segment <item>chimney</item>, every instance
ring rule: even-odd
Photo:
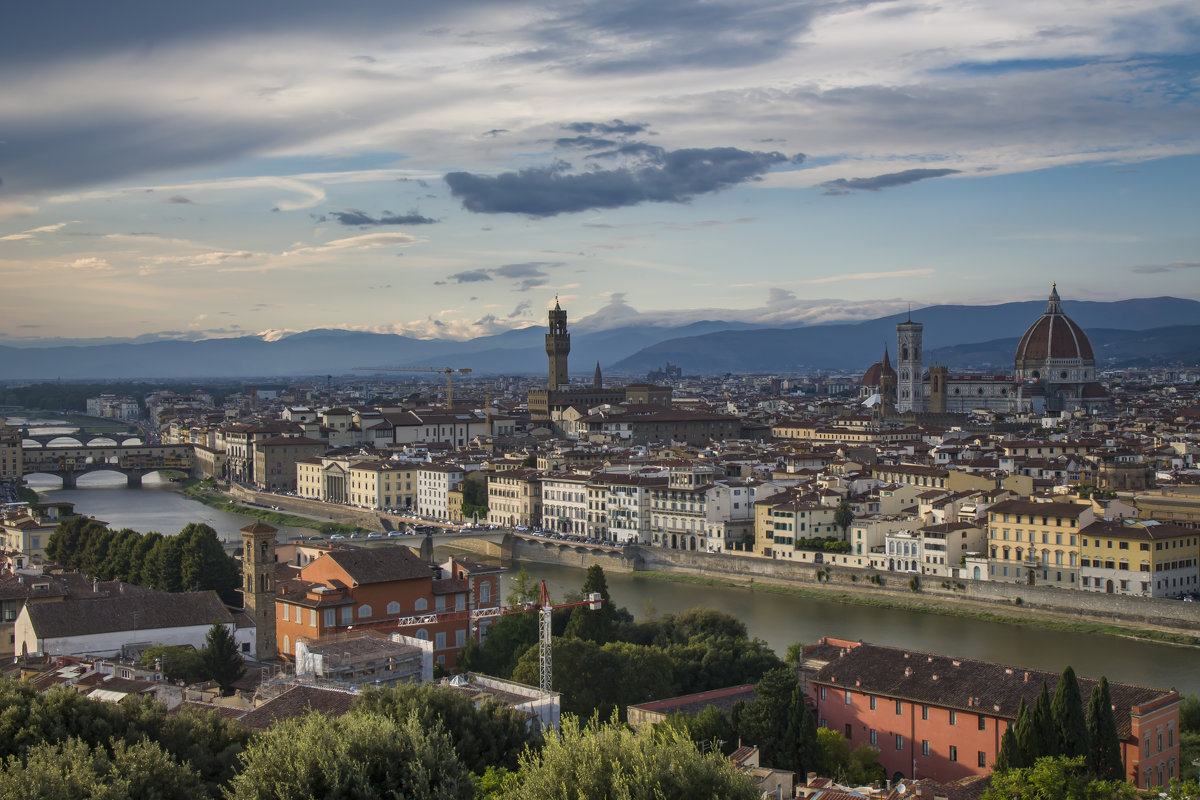
[[[906,667],[905,670],[905,677],[910,677],[912,672],[911,667]]]
[[[1024,676],[1024,682],[1029,682],[1030,678],[1030,673],[1025,671]]]

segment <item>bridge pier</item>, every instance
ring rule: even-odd
[[[126,475],[128,488],[140,488],[142,485],[142,474],[131,472]]]
[[[63,489],[76,489],[76,474],[72,471],[66,471],[62,473]]]

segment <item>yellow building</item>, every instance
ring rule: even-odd
[[[1081,569],[1081,587],[1089,591],[1159,597],[1179,597],[1200,591],[1200,532],[1175,525],[1135,519],[1095,521],[1080,532],[1082,556]]]
[[[0,480],[12,478],[20,478],[23,474],[23,459],[22,438],[20,430],[6,425],[0,419]]]
[[[1058,586],[1067,588],[1078,587],[1081,554],[1080,531],[1095,521],[1091,505],[1061,502],[1037,503],[1024,500],[1006,500],[988,508],[989,579],[1000,581]]]
[[[501,526],[531,526],[540,524],[542,513],[541,490],[541,475],[536,470],[524,469],[513,469],[490,475],[488,479],[488,523]]]
[[[755,503],[755,554],[768,558],[792,560],[798,558],[798,551],[805,552],[804,541],[809,539],[841,536],[841,529],[834,524],[833,519],[836,509],[804,498],[794,492],[783,492]]]
[[[370,460],[351,463],[347,473],[348,501],[353,505],[379,510],[390,509],[410,509],[414,507],[417,469],[416,465],[401,462]]]

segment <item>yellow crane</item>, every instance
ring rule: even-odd
[[[465,375],[473,371],[469,368],[430,367],[424,366],[366,366],[352,368],[357,370],[381,372],[386,371],[415,372],[422,372],[442,374],[446,375],[446,406],[449,411],[453,406],[453,391],[452,376],[456,374]]]

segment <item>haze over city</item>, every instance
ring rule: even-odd
[[[630,322],[676,324],[705,318],[792,324],[873,317],[934,303],[992,303],[1043,298],[1054,279],[1067,299],[1200,298],[1200,244],[1195,223],[1200,120],[1196,91],[1200,15],[1194,6],[1170,2],[948,3],[897,2],[581,2],[565,3],[214,3],[198,8],[168,4],[25,4],[10,10],[0,46],[0,343],[17,344],[59,338],[208,338],[338,328],[464,339],[543,322],[557,294],[580,330]]]

